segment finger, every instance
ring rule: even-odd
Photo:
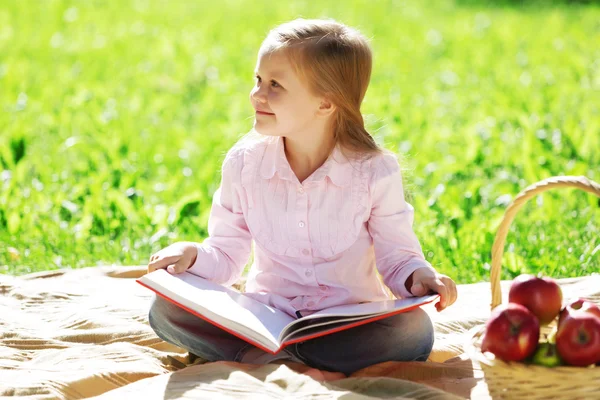
[[[458,296],[457,289],[457,285],[452,282],[450,282],[449,285],[447,285],[449,288],[449,293],[450,291],[449,297],[450,301],[448,305],[449,306],[456,302]]]
[[[186,271],[188,266],[186,265],[185,264],[185,260],[181,257],[176,263],[168,266],[167,269],[168,272],[173,274],[178,274]]]
[[[153,263],[148,264],[148,272],[152,272],[157,270],[162,269],[165,267],[159,263],[155,262]]]
[[[152,271],[159,269],[163,269],[176,262],[177,260],[180,256],[178,255],[175,255],[171,256],[167,256],[160,258],[154,260],[149,263],[149,270],[152,269]]]
[[[149,273],[155,271],[157,269],[158,269],[155,264],[151,261],[150,261],[147,267],[148,274]]]
[[[446,276],[445,276],[441,278],[441,279],[443,283],[447,290],[446,308],[447,307],[451,305],[456,301],[457,297],[457,290],[456,285],[452,279]]]
[[[440,295],[440,301],[436,305],[437,310],[440,311],[447,307],[448,293],[448,289],[440,279],[435,279],[425,283],[428,288],[436,292]]]
[[[427,290],[421,283],[417,283],[412,285],[410,292],[411,291],[412,296],[422,296],[426,294]]]
[[[447,297],[448,292],[446,287],[442,280],[438,278],[434,278],[430,279],[427,279],[422,282],[426,287],[427,289],[440,295],[440,297]]]
[[[148,273],[151,272],[152,272],[156,269],[155,268],[152,264],[156,259],[156,255],[152,255],[149,260],[148,262],[148,266],[147,267]]]

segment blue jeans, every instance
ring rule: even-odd
[[[347,375],[370,365],[387,361],[426,361],[432,349],[434,338],[432,322],[426,313],[421,308],[417,309],[336,333],[287,346],[284,351],[311,367],[329,371],[341,372]],[[196,355],[209,361],[241,361],[244,353],[254,346],[218,328],[160,297],[155,295],[149,313],[149,324],[159,337]]]

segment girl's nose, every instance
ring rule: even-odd
[[[256,86],[254,86],[250,93],[250,98],[258,102],[265,103],[266,101],[266,95],[263,91],[262,92],[260,87]]]

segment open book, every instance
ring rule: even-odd
[[[350,328],[411,310],[435,300],[439,295],[435,294],[426,296],[384,301],[336,306],[322,310],[301,318],[294,318],[286,313],[246,296],[242,293],[207,280],[187,272],[173,275],[162,268],[140,277],[137,282],[154,291],[160,296],[218,327],[270,353],[275,354],[288,345]]]

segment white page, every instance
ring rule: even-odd
[[[143,276],[140,281],[159,290],[158,285],[173,293],[173,299],[224,326],[234,329],[240,326],[248,328],[245,333],[257,332],[271,343],[269,347],[276,351],[279,347],[278,339],[282,330],[295,319],[283,312],[246,296],[241,293],[211,282],[188,272],[172,275],[163,268]],[[258,335],[250,336],[263,344]],[[205,310],[209,311],[211,315],[206,314]],[[234,324],[225,322],[230,320]]]
[[[410,297],[401,299],[363,303],[359,304],[351,304],[336,306],[321,310],[303,318],[303,320],[317,318],[339,316],[358,316],[383,314],[391,311],[403,309],[430,302],[440,295],[434,294],[432,295],[417,297]]]
[[[363,316],[350,316],[348,317],[342,317],[338,318],[334,321],[328,320],[325,322],[320,322],[316,321],[311,324],[290,332],[285,332],[282,342],[284,343],[292,339],[295,340],[304,337],[309,337],[317,331],[321,333],[347,325],[361,320],[370,319]],[[378,314],[371,315],[368,317],[374,317]],[[307,333],[303,333],[301,332],[311,331]]]
[[[332,324],[337,324],[338,322],[348,320],[343,317],[352,317],[352,320],[356,320],[365,319],[399,310],[405,309],[431,302],[440,296],[437,294],[418,297],[413,297],[393,300],[370,302],[358,304],[351,304],[336,306],[321,310],[297,320],[290,324],[283,334],[282,342],[285,342],[299,324],[303,324],[308,320],[315,320],[314,326],[323,326],[323,331],[329,330],[325,326]],[[330,318],[336,316],[336,320],[321,324],[316,322],[322,318]],[[299,331],[305,330],[301,328]]]

